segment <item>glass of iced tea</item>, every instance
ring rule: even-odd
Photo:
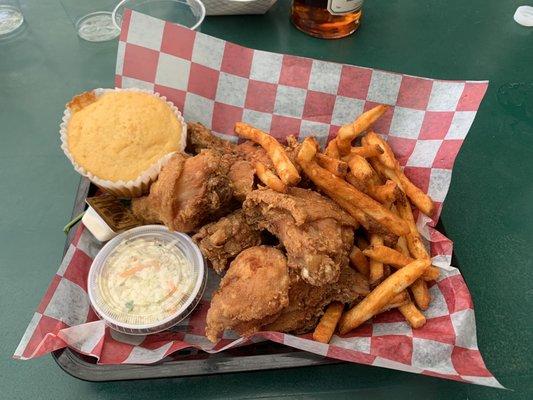
[[[363,0],[293,0],[292,5],[291,20],[296,27],[307,34],[317,37],[327,39],[332,39],[341,38],[349,35],[356,31],[359,26],[362,13]]]

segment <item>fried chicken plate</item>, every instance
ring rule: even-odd
[[[218,339],[225,329],[233,329],[242,335],[249,335],[258,331],[261,326],[271,321],[284,307],[288,305],[289,277],[286,258],[280,250],[267,246],[257,246],[248,248],[240,253],[231,264],[226,274],[221,280],[219,288],[212,297],[210,308],[207,315],[206,337],[214,342]]]
[[[342,267],[348,265],[348,256],[353,244],[353,231],[357,224],[355,220],[332,201],[311,190],[292,187],[286,194],[267,189],[256,190],[249,194],[243,204],[243,210],[249,223],[257,225],[259,229],[266,229],[278,238],[287,252],[289,268],[296,270],[304,280],[314,286],[320,286],[336,282]]]

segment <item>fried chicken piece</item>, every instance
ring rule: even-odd
[[[298,271],[302,278],[312,285],[319,286],[337,281],[341,267],[348,264],[348,256],[353,244],[353,230],[357,226],[357,222],[334,202],[313,191],[299,188],[290,188],[286,194],[276,192],[270,189],[255,190],[248,196],[243,204],[243,209],[249,223],[257,225],[258,229],[266,229],[280,240],[287,252],[289,267]]]
[[[199,154],[202,150],[207,149],[215,150],[225,154],[233,154],[236,150],[236,145],[228,141],[213,135],[211,131],[200,123],[196,122],[191,122],[187,124],[187,150],[195,154]]]
[[[289,291],[289,304],[274,321],[265,325],[262,329],[266,330],[282,332],[292,332],[298,334],[309,332],[314,329],[325,309],[331,302],[338,301],[347,304],[358,302],[369,293],[369,287],[368,282],[364,276],[349,267],[346,266],[341,269],[339,280],[335,283],[318,287],[312,286],[300,278],[297,274],[291,273],[291,285]]]
[[[214,342],[218,339],[224,330],[232,328],[242,335],[249,335],[255,333],[264,324],[288,305],[289,277],[286,258],[281,251],[269,246],[255,246],[247,249],[240,253],[231,264],[226,274],[221,280],[219,289],[213,295],[207,317],[206,335],[208,339]]]
[[[263,148],[252,141],[247,140],[237,145],[229,141],[220,138],[213,134],[210,129],[197,122],[190,122],[187,126],[187,145],[186,149],[190,152],[196,154],[205,149],[215,150],[224,154],[231,154],[235,155],[237,159],[249,161],[253,164],[256,161],[260,161],[268,167],[272,168],[272,163],[266,152]]]
[[[233,163],[230,168],[228,176],[233,186],[233,193],[235,198],[241,202],[243,202],[248,194],[253,190],[255,172],[254,168],[250,162],[242,160],[238,160]]]
[[[233,195],[233,189],[228,174],[232,161],[212,150],[205,150],[193,157],[189,157],[179,154],[173,156],[171,160],[161,171],[157,181],[152,185],[149,195],[132,200],[132,212],[145,223],[163,222],[169,229],[184,232],[191,232],[230,203]]]
[[[242,251],[247,248],[261,244],[261,233],[252,226],[248,224],[241,210],[239,210],[215,222],[203,226],[192,238],[198,245],[202,253],[209,261],[213,269],[219,274],[226,270],[229,261],[235,257]]]

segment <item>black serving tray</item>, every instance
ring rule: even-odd
[[[86,356],[68,348],[55,351],[51,355],[57,363],[65,372],[79,379],[90,381],[109,381],[143,379],[194,376],[238,372],[266,370],[338,363],[341,361],[320,356],[269,341],[265,341],[227,350],[216,354],[210,354],[194,349],[186,349],[173,354],[157,363],[146,365],[119,364],[115,365],[98,365],[95,358]],[[80,214],[86,207],[85,198],[95,192],[95,188],[86,178],[82,178],[78,187],[76,198],[72,214],[72,218]],[[67,238],[65,247],[66,251],[76,229],[71,229]]]

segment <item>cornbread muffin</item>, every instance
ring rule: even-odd
[[[72,114],[67,126],[68,149],[76,163],[99,178],[112,181],[132,181],[166,154],[181,150],[182,125],[168,104],[163,100],[148,93],[129,91],[111,91],[96,98],[95,93],[83,94],[80,98],[76,98],[69,104]]]

